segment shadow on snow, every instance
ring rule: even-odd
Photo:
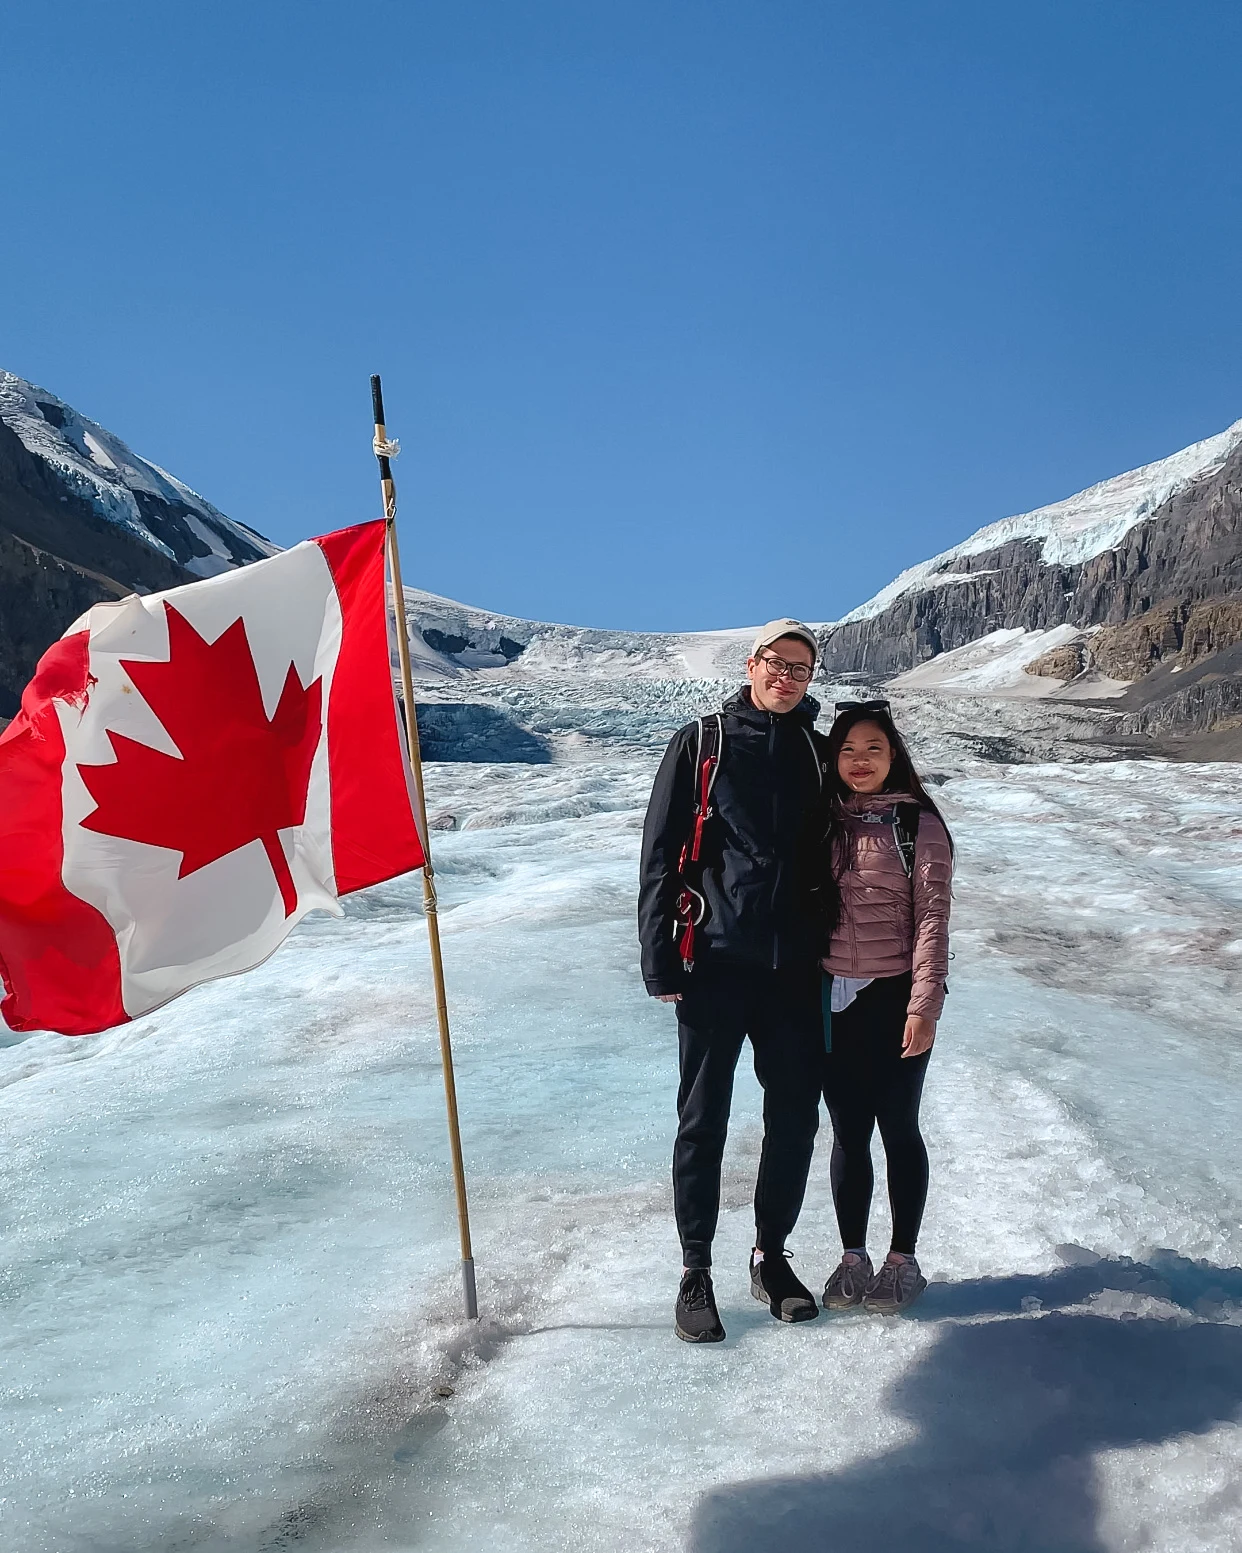
[[[918,1436],[883,1457],[836,1472],[737,1484],[710,1492],[699,1502],[688,1544],[693,1553],[745,1553],[778,1545],[782,1553],[823,1553],[866,1546],[899,1546],[925,1553],[972,1550],[1007,1553],[1101,1553],[1093,1456],[1099,1451],[1156,1443],[1233,1420],[1242,1402],[1242,1326],[1221,1322],[1242,1298],[1242,1269],[1220,1269],[1159,1252],[1146,1263],[1095,1260],[1073,1247],[1064,1250],[1083,1262],[1044,1276],[1015,1276],[933,1286],[907,1320],[945,1324],[936,1344],[890,1388],[883,1400],[892,1411],[919,1426]],[[1124,1309],[1112,1315],[1061,1309],[1109,1292],[1158,1298],[1173,1306],[1165,1317]],[[849,1421],[824,1397],[824,1428],[848,1429]]]

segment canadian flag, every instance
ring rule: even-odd
[[[43,656],[15,719],[0,737],[0,969],[6,994],[0,1012],[11,1029],[87,1034],[136,1018],[203,981],[253,968],[270,955],[305,914],[318,908],[341,916],[340,896],[423,865],[409,768],[390,673],[385,578],[385,524],[379,520],[308,541],[272,557],[185,587],[93,607]]]

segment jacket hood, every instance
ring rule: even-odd
[[[816,698],[807,693],[791,712],[779,714],[770,714],[754,705],[748,683],[725,700],[722,707],[724,712],[759,726],[766,726],[765,719],[770,715],[778,715],[794,724],[803,723],[809,729],[813,727],[819,714],[820,704]]]

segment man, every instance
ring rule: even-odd
[[[779,1320],[800,1321],[818,1316],[816,1300],[790,1269],[784,1246],[800,1212],[818,1123],[823,1037],[819,987],[816,890],[811,868],[827,741],[812,729],[818,706],[806,693],[816,660],[818,642],[809,627],[786,617],[761,629],[746,665],[749,683],[722,706],[719,761],[701,834],[701,860],[682,873],[681,856],[694,829],[704,754],[698,722],[682,729],[671,741],[655,780],[645,822],[640,873],[639,922],[644,980],[649,994],[676,1005],[680,1054],[679,1123],[673,1158],[674,1205],[683,1252],[683,1275],[675,1312],[675,1333],[688,1342],[710,1342],[724,1339],[711,1282],[711,1246],[718,1219],[721,1169],[736,1065],[746,1036],[751,1040],[757,1077],[764,1090],[764,1140],[755,1194],[756,1236],[751,1258],[751,1290]],[[683,963],[678,899],[687,883],[703,898],[703,914],[693,931],[692,964]]]

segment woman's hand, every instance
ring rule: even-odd
[[[682,996],[679,992],[669,994],[656,994],[656,999],[664,1003],[676,1003],[682,1001]]]
[[[934,1042],[936,1030],[936,1021],[920,1015],[909,1015],[905,1024],[901,1054],[903,1058],[916,1057],[930,1050]]]

